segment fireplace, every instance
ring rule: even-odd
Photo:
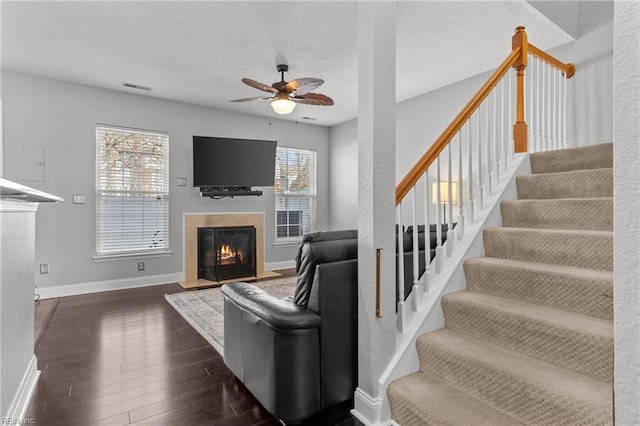
[[[212,281],[220,281],[246,277],[253,277],[257,276],[256,265],[256,228],[252,226],[240,226],[238,227],[218,227],[198,228],[198,278],[203,278]]]

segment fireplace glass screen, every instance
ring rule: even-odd
[[[198,228],[198,278],[214,281],[220,281],[246,277],[256,277],[256,229],[252,226],[245,227],[230,227]]]

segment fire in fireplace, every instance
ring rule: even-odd
[[[239,278],[256,276],[256,229],[252,226],[245,226],[241,227],[228,227],[198,228],[198,278],[214,281],[220,281]]]

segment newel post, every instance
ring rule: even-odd
[[[517,97],[516,102],[516,121],[513,127],[514,148],[514,152],[518,153],[523,152],[527,152],[528,148],[528,143],[527,138],[528,132],[527,125],[525,121],[524,76],[528,58],[528,44],[527,35],[523,26],[518,26],[512,40],[512,49],[520,48],[520,54],[513,66],[516,70],[516,80],[517,86],[516,93]]]

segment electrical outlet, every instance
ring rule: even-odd
[[[144,271],[145,269],[145,262],[138,262],[137,266],[137,270],[140,271]]]
[[[40,264],[40,274],[48,274],[48,264]]]

